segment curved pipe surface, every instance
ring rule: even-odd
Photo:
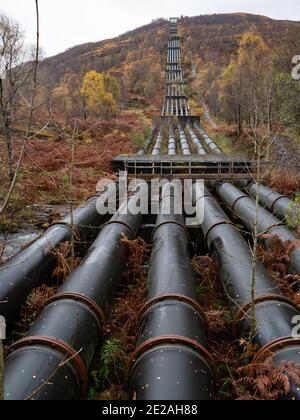
[[[198,124],[195,124],[195,127],[205,142],[210,151],[211,152],[217,154],[223,154],[222,150],[219,147],[207,134]]]
[[[201,156],[206,156],[206,152],[205,149],[197,136],[195,132],[189,124],[186,127],[186,128],[193,143],[197,149],[197,154]]]
[[[256,198],[258,192],[259,197],[259,201],[262,206],[265,206],[266,209],[272,213],[273,213],[283,220],[294,217],[295,216],[292,208],[293,200],[289,197],[281,194],[274,191],[270,188],[264,185],[254,182],[250,184],[247,188],[252,197]]]
[[[294,242],[295,246],[290,256],[289,271],[293,274],[300,274],[300,248],[298,243],[300,236],[288,228],[277,218],[261,206],[258,206],[258,224],[257,226],[259,235],[264,235],[263,240],[265,247],[268,249],[272,247],[274,237],[278,237],[283,243],[288,242]],[[254,228],[256,220],[256,202],[250,197],[231,184],[225,183],[217,186],[217,191],[219,196],[224,202],[242,222],[250,232],[254,232]]]

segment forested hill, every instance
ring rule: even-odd
[[[163,65],[166,43],[168,35],[168,25],[165,20],[160,19],[150,24],[139,28],[115,38],[95,43],[90,43],[77,46],[53,57],[45,59],[41,67],[45,80],[52,85],[58,82],[66,72],[76,73],[85,68],[94,69],[100,72],[105,71],[112,71],[124,73],[129,66],[139,66],[141,73],[144,73],[145,65],[153,68],[155,64]],[[277,45],[285,40],[288,34],[296,30],[300,30],[300,22],[278,21],[261,16],[238,13],[236,14],[221,14],[182,18],[179,24],[182,28],[190,49],[203,60],[224,61],[228,60],[237,47],[240,36],[246,31],[255,30],[263,36],[266,41]]]

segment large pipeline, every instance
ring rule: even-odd
[[[191,139],[193,143],[197,149],[197,154],[201,156],[206,156],[206,151],[195,132],[189,124],[186,127],[186,128]]]
[[[53,225],[39,238],[16,255],[0,267],[0,315],[4,316],[9,327],[11,327],[20,314],[20,310],[22,305],[33,288],[41,284],[45,277],[50,275],[57,263],[57,258],[54,251],[63,243],[70,241],[74,232],[76,242],[85,242],[93,233],[93,239],[96,235],[95,231],[99,226],[105,217],[97,212],[97,201],[101,199],[101,194],[92,197],[84,204],[73,212],[73,221],[70,216],[65,218],[59,223]],[[113,197],[115,193],[115,185],[113,184],[102,196],[103,197]]]
[[[153,128],[150,136],[146,138],[143,148],[139,149],[137,153],[137,156],[143,156],[147,153],[150,146],[156,134],[156,128]]]
[[[219,154],[223,154],[222,150],[219,147],[207,134],[198,124],[195,124],[195,127],[205,142],[207,146],[212,153]]]
[[[268,187],[264,185],[253,182],[246,188],[255,199],[258,193],[259,197],[259,203],[263,206],[272,213],[273,213],[277,216],[282,220],[291,219],[295,216],[295,210],[293,207],[293,201],[290,197],[286,196],[274,191]]]
[[[154,147],[152,153],[153,156],[161,155],[162,153],[163,134],[163,129],[161,128],[158,133]]]
[[[206,347],[206,333],[205,316],[196,300],[195,279],[191,264],[189,252],[189,240],[185,225],[183,215],[174,215],[175,201],[174,195],[170,196],[169,189],[164,187],[161,202],[160,213],[158,217],[153,239],[153,247],[148,278],[148,290],[146,302],[141,320],[136,350],[132,359],[130,382],[130,397],[139,400],[210,400],[214,398],[214,389],[211,357]],[[171,200],[171,213],[167,207]]]
[[[170,125],[169,130],[169,135],[168,150],[168,154],[171,155],[176,155],[176,142],[177,144],[175,133],[173,126],[174,125]]]
[[[258,208],[258,222],[257,229],[259,235],[263,235],[263,241],[266,248],[269,249],[272,247],[274,237],[278,237],[283,243],[290,242],[290,241],[295,243],[294,249],[291,252],[289,266],[289,270],[291,274],[300,274],[300,247],[298,243],[300,236],[292,231],[277,218],[268,211],[259,205]],[[217,191],[219,196],[224,202],[242,222],[250,232],[254,232],[256,217],[256,201],[241,191],[233,185],[228,183],[225,183],[217,186]]]
[[[180,143],[182,152],[183,155],[188,156],[186,155],[191,155],[191,151],[189,145],[188,140],[183,129],[179,123],[178,128],[178,130],[180,139]]]
[[[294,327],[293,320],[295,316],[299,316],[299,310],[290,300],[284,297],[260,261],[255,266],[256,285],[255,290],[255,300],[252,299],[253,275],[252,267],[253,259],[250,248],[238,230],[232,223],[214,198],[206,191],[200,196],[201,190],[198,194],[197,206],[205,206],[204,219],[201,228],[208,247],[218,261],[220,277],[230,304],[234,318],[235,332],[238,337],[248,340],[252,327],[252,310],[254,304],[255,310],[256,331],[254,342],[260,349],[255,357],[255,361],[262,361],[273,355],[273,363],[278,364],[284,361],[300,363],[300,339],[292,338],[292,331]],[[300,393],[299,388],[292,378],[290,377],[291,387],[289,398],[300,400]]]
[[[49,302],[24,338],[13,345],[12,352],[6,360],[5,369],[5,400],[14,400],[32,399],[39,400],[76,400],[81,398],[85,395],[88,385],[88,372],[103,334],[102,325],[106,318],[122,273],[125,269],[128,257],[128,247],[121,241],[124,235],[130,239],[134,238],[142,220],[142,214],[133,215],[129,212],[122,214],[127,205],[127,200],[112,219],[107,223],[94,243],[79,268],[74,271],[66,282]],[[129,207],[146,194],[145,188],[138,192],[136,191],[128,201]]]

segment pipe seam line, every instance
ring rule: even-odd
[[[207,328],[209,328],[208,321],[204,311],[200,305],[197,301],[187,296],[179,294],[164,294],[166,295],[161,295],[154,298],[146,302],[142,308],[140,312],[138,317],[140,321],[139,321],[141,324],[141,319],[144,317],[146,312],[153,306],[158,303],[163,302],[169,300],[177,300],[180,302],[186,303],[192,307],[198,312]]]
[[[129,361],[128,367],[128,371],[132,371],[133,367],[138,360],[140,356],[158,346],[165,344],[170,344],[172,345],[181,344],[191,348],[203,357],[205,362],[206,362],[211,370],[211,372],[214,376],[216,373],[216,366],[213,358],[209,351],[202,345],[198,342],[192,339],[183,336],[175,335],[167,335],[163,336],[160,336],[146,341],[136,348]]]
[[[98,321],[99,329],[101,329],[101,325],[106,321],[106,317],[105,313],[102,308],[91,299],[87,296],[83,294],[75,292],[63,292],[55,295],[50,298],[46,303],[45,307],[52,303],[63,300],[67,299],[68,300],[73,300],[77,302],[80,302],[84,304],[95,313],[96,316]]]
[[[283,349],[287,349],[294,346],[300,346],[300,338],[289,336],[291,337],[283,337],[273,341],[261,348],[255,356],[253,362],[257,363],[261,363],[263,362],[270,357],[274,357],[278,351],[282,350]]]

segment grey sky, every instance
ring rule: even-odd
[[[41,30],[41,44],[47,56],[52,55],[79,44],[92,41],[98,41],[118,35],[147,23],[156,18],[185,15],[192,16],[203,14],[235,12],[239,11],[265,15],[273,18],[280,19],[300,20],[300,0],[287,0],[283,1],[273,0],[152,0],[145,1],[138,0],[40,0]],[[26,32],[26,39],[29,44],[34,42],[34,34],[35,30],[34,23],[35,12],[34,7],[34,0],[1,0],[0,10],[19,21]]]

